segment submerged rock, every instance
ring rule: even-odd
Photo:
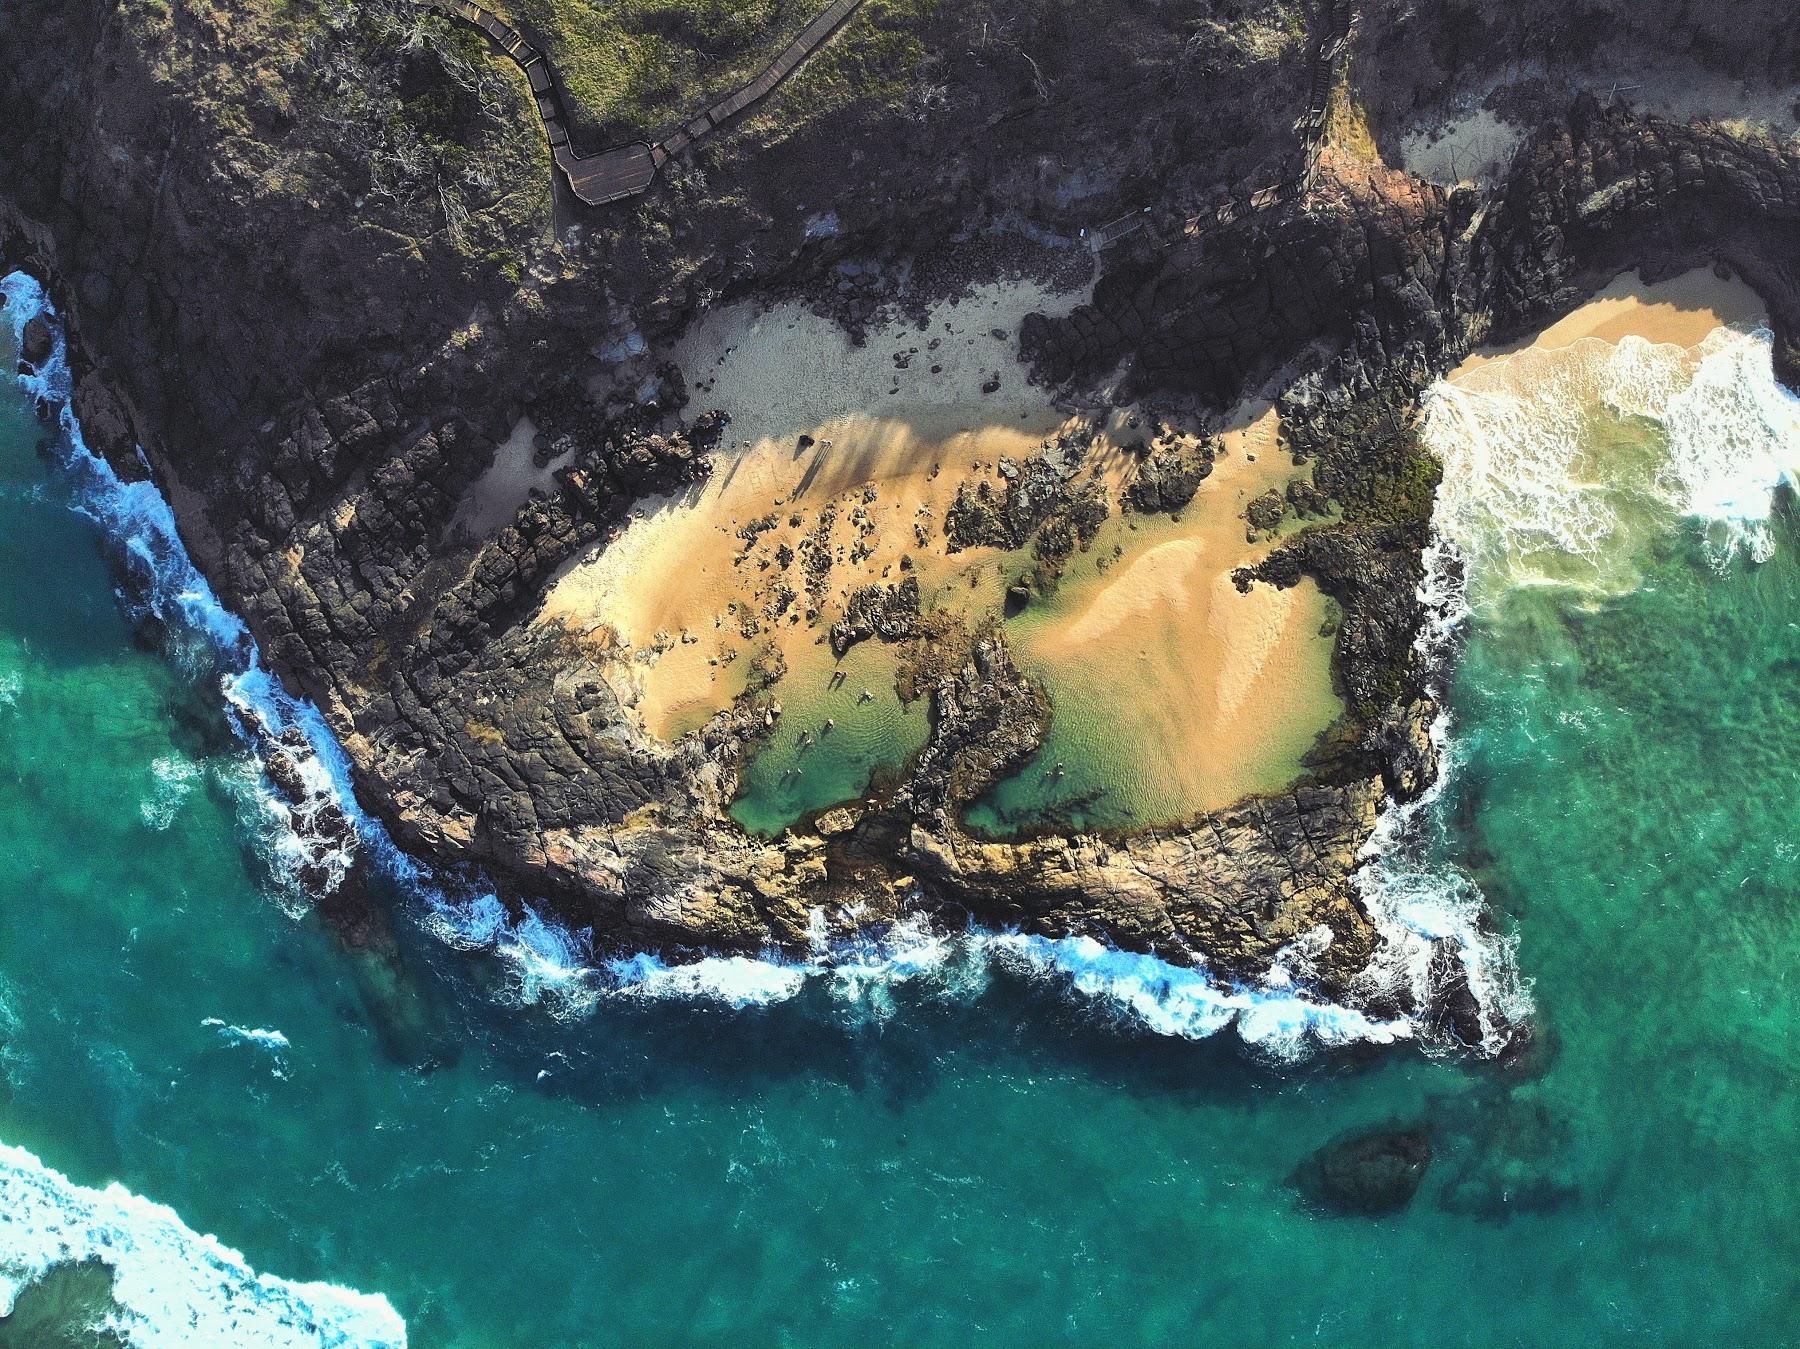
[[[1423,1124],[1385,1126],[1356,1132],[1328,1143],[1305,1160],[1289,1180],[1309,1205],[1325,1212],[1343,1216],[1381,1216],[1401,1211],[1411,1203],[1433,1158],[1431,1135]]]
[[[1571,1125],[1529,1090],[1515,1089],[1498,1098],[1485,1094],[1460,1102],[1443,1112],[1451,1127],[1467,1136],[1457,1153],[1463,1158],[1443,1185],[1437,1201],[1442,1209],[1491,1221],[1505,1221],[1518,1214],[1550,1212],[1575,1200],[1580,1192]]]

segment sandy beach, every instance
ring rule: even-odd
[[[621,536],[559,577],[540,616],[584,638],[644,730],[668,741],[695,729],[743,693],[753,667],[784,669],[770,693],[797,727],[841,672],[826,635],[857,586],[917,578],[925,611],[951,610],[973,624],[999,618],[1007,585],[1034,570],[1031,550],[950,549],[943,520],[966,480],[995,480],[1000,459],[1027,460],[1055,436],[1079,432],[1084,454],[1076,473],[1105,483],[1113,511],[1090,548],[1070,558],[1060,585],[1007,625],[1022,667],[1048,687],[1063,729],[1093,727],[1104,771],[1146,783],[1128,794],[1160,819],[1190,814],[1293,779],[1299,755],[1334,717],[1324,599],[1311,587],[1238,593],[1229,575],[1275,545],[1246,540],[1247,503],[1303,474],[1277,446],[1277,420],[1268,404],[1247,407],[1221,431],[1225,452],[1180,518],[1121,514],[1119,505],[1140,460],[1127,446],[1147,434],[1137,409],[1072,420],[1026,379],[1011,337],[1024,313],[1065,310],[1084,297],[1021,284],[983,287],[918,324],[896,323],[855,347],[834,323],[794,306],[725,308],[701,320],[676,348],[696,409],[720,408],[732,417],[712,477],[680,494],[639,503]],[[897,647],[860,655],[856,702],[833,712],[840,730],[860,735],[895,722]],[[1200,434],[1199,424],[1165,434]]]
[[[1545,350],[1564,348],[1589,337],[1613,344],[1630,335],[1655,343],[1692,347],[1718,327],[1730,325],[1755,326],[1767,321],[1763,303],[1745,282],[1735,277],[1722,278],[1710,269],[1698,268],[1657,283],[1646,282],[1638,271],[1624,272],[1577,309],[1528,340],[1481,348],[1472,354],[1449,376],[1453,381],[1499,358],[1530,348]]]
[[[928,582],[926,560],[946,557],[941,522],[960,481],[984,462],[1028,455],[1065,419],[1026,378],[1010,335],[1026,312],[1062,312],[1084,297],[1022,284],[986,286],[933,312],[926,328],[903,322],[870,334],[866,346],[855,347],[835,323],[794,305],[726,307],[702,320],[676,348],[696,408],[723,408],[732,418],[713,477],[683,493],[640,503],[621,539],[559,579],[542,614],[579,632],[596,632],[624,658],[627,697],[651,733],[672,739],[730,704],[743,688],[744,659],[760,645],[779,651],[792,679],[828,680],[833,662],[824,634],[855,586],[898,579],[905,556]],[[798,566],[785,582],[796,594],[784,611],[769,617],[772,559],[814,535],[829,512],[823,535],[833,559],[830,592],[817,624],[805,621],[808,600]]]

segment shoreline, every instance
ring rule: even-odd
[[[1444,377],[1451,383],[1501,358],[1527,350],[1555,350],[1585,339],[1596,339],[1615,345],[1628,335],[1655,344],[1670,344],[1686,348],[1695,346],[1716,328],[1730,326],[1767,326],[1770,318],[1767,304],[1748,283],[1735,273],[1722,277],[1714,267],[1695,267],[1659,282],[1646,282],[1640,269],[1627,269],[1567,314],[1530,337],[1496,345],[1478,347]]]
[[[274,745],[293,755],[289,731],[304,739],[316,763],[302,773],[323,795],[305,811],[292,811],[289,828],[304,849],[314,842],[305,830],[337,811],[355,842],[332,831],[321,840],[332,849],[355,848],[354,866],[376,868],[415,893],[425,911],[413,916],[420,929],[455,950],[486,953],[507,973],[492,994],[514,996],[519,1006],[545,1005],[558,1020],[581,1016],[601,997],[691,998],[745,1009],[796,997],[810,979],[905,982],[946,962],[965,943],[995,968],[1058,981],[1065,995],[1101,1003],[1127,1025],[1178,1038],[1204,1039],[1234,1027],[1248,1046],[1276,1062],[1293,1062],[1324,1050],[1408,1040],[1416,1030],[1411,1018],[1384,1018],[1354,1004],[1320,998],[1319,990],[1284,977],[1251,984],[1206,964],[1177,963],[1074,935],[1054,939],[1008,927],[944,928],[935,909],[912,910],[813,945],[805,956],[769,949],[759,956],[607,946],[522,904],[516,914],[476,877],[458,890],[437,888],[442,878],[399,847],[354,796],[346,753],[317,709],[288,693],[258,662],[255,644],[194,569],[155,482],[124,483],[84,440],[70,399],[46,378],[63,360],[65,336],[47,293],[38,310],[56,323],[52,364],[14,376],[44,416],[53,414],[70,436],[70,449],[92,461],[104,487],[149,498],[100,507],[94,521],[102,537],[128,553],[147,537],[147,569],[127,579],[142,590],[147,613],[207,641],[222,669],[239,673],[221,697],[242,745],[264,766],[272,799],[286,802],[269,758]]]
[[[1434,770],[1423,790],[1410,801],[1390,803],[1364,851],[1360,879],[1365,901],[1389,927],[1389,944],[1401,948],[1418,925],[1405,913],[1423,887],[1453,896],[1463,884],[1454,874],[1430,876],[1420,871],[1433,827],[1426,822],[1438,808],[1456,767],[1455,730],[1451,700],[1473,614],[1462,546],[1448,529],[1444,514],[1456,485],[1448,482],[1439,488],[1421,593],[1424,615],[1415,643],[1426,685],[1438,710],[1427,731]],[[1695,268],[1659,283],[1647,283],[1635,269],[1622,273],[1530,339],[1476,350],[1440,378],[1446,386],[1488,382],[1513,358],[1563,351],[1583,343],[1602,342],[1612,348],[1629,338],[1690,350],[1720,328],[1767,326],[1763,301],[1740,280],[1718,276],[1712,268]],[[1478,950],[1501,941],[1466,977],[1488,981],[1474,1000],[1485,1024],[1492,1009],[1505,1011],[1499,1025],[1530,1026],[1534,1009],[1507,939],[1482,925],[1490,905],[1476,888],[1463,897],[1464,948]]]
[[[929,804],[914,819],[924,836],[875,830],[834,844],[811,832],[775,849],[703,824],[706,802],[716,804],[742,725],[717,726],[678,754],[644,742],[581,660],[568,665],[557,637],[520,626],[565,547],[584,547],[643,479],[623,471],[659,429],[575,400],[568,425],[595,416],[620,456],[585,465],[617,479],[570,481],[479,551],[465,583],[443,592],[413,564],[452,514],[457,497],[490,462],[496,416],[471,438],[400,440],[434,413],[444,380],[508,354],[477,330],[394,405],[390,386],[348,396],[322,434],[329,478],[294,486],[263,466],[225,543],[229,588],[268,643],[272,661],[325,706],[383,819],[421,855],[488,868],[507,885],[512,914],[533,894],[622,948],[640,943],[668,951],[802,949],[808,938],[793,916],[809,903],[866,887],[880,916],[916,881],[944,912],[1028,913],[1046,934],[1097,928],[1112,938],[1254,974],[1308,921],[1337,934],[1320,979],[1347,988],[1369,952],[1368,916],[1341,898],[1355,867],[1337,853],[1366,839],[1370,790],[1418,791],[1419,687],[1398,628],[1410,639],[1422,472],[1381,418],[1411,406],[1417,380],[1473,326],[1555,311],[1569,275],[1611,246],[1627,256],[1646,205],[1729,207],[1744,227],[1727,242],[1754,260],[1770,210],[1756,176],[1734,172],[1776,157],[1767,146],[1736,144],[1715,129],[1641,123],[1618,109],[1582,108],[1520,154],[1521,189],[1462,236],[1443,229],[1454,204],[1385,176],[1344,177],[1329,156],[1307,209],[1270,204],[1298,247],[1267,255],[1272,310],[1247,312],[1233,341],[1196,347],[1226,277],[1210,267],[1261,234],[1262,224],[1222,219],[1202,250],[1179,243],[1152,261],[1165,272],[1100,288],[1066,320],[1031,324],[1028,345],[1057,370],[1112,370],[1128,355],[1140,357],[1134,388],[1185,373],[1200,393],[1232,389],[1304,349],[1321,353],[1283,406],[1299,415],[1293,438],[1333,474],[1332,489],[1360,515],[1280,548],[1264,577],[1288,586],[1311,574],[1349,606],[1336,653],[1358,715],[1327,777],[1187,829],[1089,845],[1086,840],[967,852]],[[1588,150],[1681,152],[1717,149],[1718,170],[1665,190],[1653,174],[1612,181],[1579,223],[1567,187]],[[338,526],[395,487],[357,474],[385,446],[400,484],[444,481],[443,500],[414,495],[423,517],[367,531]],[[1520,259],[1517,274],[1444,303],[1412,273],[1457,267],[1490,244]],[[973,717],[942,742],[940,760],[967,782],[1009,765],[1014,748]],[[1337,832],[1303,888],[1268,886],[1296,839],[1321,826]],[[1363,294],[1355,344],[1322,351],[1318,319]],[[433,642],[417,656],[384,640],[398,623],[422,623]],[[1195,842],[1228,823],[1245,841],[1225,863]],[[279,568],[307,532],[322,530],[303,577]],[[1341,236],[1365,240],[1374,229],[1398,251],[1335,252]],[[270,451],[299,452],[298,423],[268,431]],[[1277,917],[1247,930],[1228,916],[1261,907]],[[864,919],[828,904],[828,921],[847,932]],[[1550,233],[1519,234],[1542,203]],[[664,466],[691,462],[679,433]],[[1199,887],[1193,867],[1217,863],[1224,870]],[[1406,277],[1379,270],[1392,255],[1408,260]],[[1298,266],[1330,253],[1331,269]],[[1005,710],[981,696],[972,711]]]

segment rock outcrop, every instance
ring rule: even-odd
[[[920,906],[1054,935],[1077,932],[1254,977],[1287,945],[1327,930],[1320,981],[1346,989],[1377,943],[1352,879],[1384,795],[1412,797],[1432,779],[1430,679],[1414,646],[1435,468],[1411,430],[1417,393],[1477,342],[1529,333],[1628,265],[1659,272],[1718,262],[1746,277],[1770,306],[1788,379],[1800,360],[1800,162],[1791,148],[1708,124],[1674,124],[1589,100],[1549,111],[1494,191],[1446,190],[1330,148],[1309,187],[1222,222],[1191,208],[1293,156],[1291,122],[1306,100],[1307,45],[1280,4],[1252,42],[1223,21],[1196,32],[1156,9],[1119,18],[1102,7],[1019,6],[1019,45],[978,41],[965,7],[941,7],[936,73],[791,125],[744,127],[637,212],[585,215],[553,235],[541,151],[522,91],[501,83],[470,105],[448,47],[430,69],[389,70],[359,28],[324,28],[307,56],[260,10],[235,25],[209,6],[73,3],[0,12],[0,116],[31,129],[0,185],[0,251],[52,275],[73,331],[95,443],[125,456],[137,440],[173,498],[189,545],[290,686],[320,705],[356,766],[358,791],[409,849],[490,872],[508,895],[548,901],[606,942],[685,953],[807,946],[816,912],[838,927]],[[1111,250],[1089,305],[1025,322],[1018,340],[1048,383],[1095,384],[1126,366],[1120,397],[1172,389],[1223,408],[1279,370],[1298,370],[1280,399],[1285,437],[1337,512],[1237,578],[1242,586],[1315,580],[1342,610],[1334,663],[1350,714],[1302,786],[1173,827],[1117,838],[971,839],[956,822],[961,808],[1039,748],[1049,708],[992,633],[978,634],[928,670],[932,740],[893,793],[774,843],[749,837],[725,817],[741,756],[767,723],[745,705],[671,744],[649,737],[622,708],[581,635],[531,620],[561,565],[608,540],[633,500],[703,478],[718,418],[681,422],[687,393],[658,355],[704,299],[781,290],[815,296],[856,331],[883,304],[919,302],[870,278],[949,286],[999,266],[998,237],[1057,238],[1128,211],[1150,217]],[[1109,503],[1036,458],[958,500],[946,531],[966,545],[1035,541],[1046,568],[1091,536]],[[360,63],[357,89],[405,123],[408,80],[434,89],[440,165],[441,200],[372,172],[320,53]],[[526,412],[562,466],[497,529],[468,538],[463,508]],[[922,639],[917,590],[906,582],[864,596],[833,642]],[[1207,468],[1203,454],[1149,463],[1134,508],[1179,509]]]

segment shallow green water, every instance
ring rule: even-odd
[[[0,1136],[87,1187],[115,1180],[240,1249],[257,1269],[385,1294],[420,1345],[1250,1343],[1531,1345],[1789,1343],[1800,1339],[1800,1102],[1794,1090],[1800,885],[1794,826],[1800,755],[1800,530],[1777,520],[1771,560],[1715,570],[1691,529],[1668,520],[1631,593],[1599,603],[1570,588],[1498,589],[1479,610],[1455,697],[1463,762],[1442,805],[1450,842],[1516,928],[1544,1034],[1525,1071],[1433,1062],[1408,1047],[1265,1068],[1229,1032],[1197,1043],[1150,1035],[1058,983],[955,957],[908,981],[814,980],[771,1007],[594,993],[580,1014],[490,953],[461,954],[404,920],[398,986],[283,906],[249,768],[223,722],[211,674],[189,674],[123,618],[92,524],[70,511],[63,479],[31,451],[41,432],[8,395],[0,428]],[[1284,1179],[1309,1150],[1352,1126],[1422,1117],[1436,1129],[1437,1158],[1410,1210],[1385,1220],[1319,1218],[1298,1209]],[[21,1238],[16,1213],[0,1211],[0,1268]],[[281,1031],[287,1047],[230,1035],[230,1027]]]
[[[894,657],[879,641],[866,641],[852,648],[835,666],[825,687],[806,691],[783,683],[783,714],[768,740],[747,760],[731,815],[748,830],[772,838],[815,811],[859,798],[882,773],[892,774],[915,758],[929,738],[929,720],[923,699],[902,705],[894,689]]]

